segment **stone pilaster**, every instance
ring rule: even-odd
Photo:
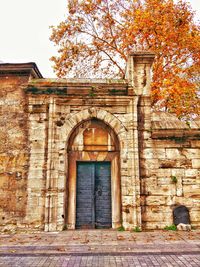
[[[133,129],[134,155],[134,159],[132,163],[135,169],[134,173],[135,195],[135,204],[134,221],[137,222],[137,227],[142,225],[141,216],[140,193],[141,195],[140,188],[140,167],[141,163],[140,161],[142,145],[143,140],[150,137],[151,121],[151,100],[150,98],[151,68],[154,58],[154,54],[149,52],[139,52],[137,53],[131,53],[128,58],[126,74],[126,78],[128,81],[129,90],[128,88],[128,94],[133,96],[135,100],[134,103],[133,111],[135,115],[133,120],[134,129]]]

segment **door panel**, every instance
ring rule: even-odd
[[[111,194],[110,163],[108,162],[100,162],[95,164],[95,220],[96,228],[110,228],[111,226]]]
[[[93,195],[94,189],[94,181],[95,169],[93,164],[87,163],[79,163],[77,167],[77,189],[76,210],[76,228],[94,228],[94,193]]]
[[[112,224],[111,223],[111,171],[110,162],[79,162],[77,165],[77,190],[76,213],[76,228],[110,228]]]

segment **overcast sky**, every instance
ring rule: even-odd
[[[44,77],[56,77],[51,66],[52,64],[49,60],[50,56],[56,55],[56,49],[53,44],[49,39],[51,31],[50,32],[49,26],[58,24],[64,17],[67,4],[67,0],[0,0],[0,61],[6,62],[36,62],[37,65]],[[187,2],[191,2],[193,9],[197,11],[197,18],[200,18],[200,0],[191,0]]]

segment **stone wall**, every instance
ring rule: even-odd
[[[189,208],[191,224],[195,227],[199,227],[200,217],[200,140],[199,123],[198,121],[194,122],[189,126],[170,115],[159,112],[152,115],[152,127],[151,138],[143,136],[140,143],[140,167],[141,189],[142,221],[144,229],[150,229],[163,228],[167,225],[173,224],[173,209],[179,205],[183,205]]]
[[[122,214],[124,225],[130,228],[139,224],[140,225],[141,220],[140,212],[135,212],[141,207],[138,196],[139,192],[138,160],[137,139],[134,142],[134,130],[137,137],[137,116],[133,116],[134,102],[129,96],[107,96],[103,98],[97,98],[89,96],[81,96],[81,90],[80,85],[76,85],[76,95],[61,97],[54,95],[46,97],[29,95],[29,127],[30,153],[30,165],[28,179],[28,199],[26,219],[27,223],[30,222],[36,227],[40,229],[45,226],[45,230],[61,230],[66,222],[65,218],[69,216],[66,212],[68,210],[66,198],[66,186],[70,178],[68,167],[68,142],[71,136],[77,127],[81,123],[95,118],[101,121],[113,129],[120,143],[120,162],[115,164],[121,166],[120,172],[121,184],[118,183],[121,193],[122,203]],[[84,153],[84,160],[104,160],[103,154],[99,159],[94,157],[88,159]],[[39,85],[39,80],[37,86],[41,90],[45,90],[45,86]],[[72,222],[70,228],[74,228],[74,222]],[[69,205],[73,202],[72,199],[68,201]],[[70,217],[74,217],[74,210]],[[106,88],[106,84],[100,85]],[[69,191],[74,189],[70,186]],[[86,89],[89,86],[85,84]],[[119,226],[119,222],[115,224]],[[73,170],[76,170],[74,166]]]
[[[0,64],[0,229],[7,230],[20,226],[26,213],[27,201],[27,177],[29,165],[29,152],[28,129],[27,120],[28,116],[27,111],[27,104],[25,90],[28,82],[31,78],[42,77],[34,72],[34,68],[37,72],[37,67],[33,64],[27,63],[29,64],[22,64]]]
[[[0,225],[8,229],[14,225],[17,225],[19,220],[24,217],[26,208],[27,182],[28,158],[27,127],[27,120],[25,110],[26,108],[23,89],[24,89],[23,84],[29,80],[27,76],[18,77],[14,76],[4,76],[0,78],[0,154]]]
[[[2,230],[21,228],[50,231],[61,230],[67,225],[71,229],[75,228],[76,182],[76,160],[93,161],[100,161],[107,160],[111,162],[112,176],[112,225],[114,229],[121,225],[128,229],[132,229],[137,226],[147,229],[153,229],[162,228],[173,223],[172,211],[178,205],[184,205],[189,209],[191,222],[194,227],[200,227],[200,124],[198,119],[189,125],[180,121],[172,115],[162,112],[152,112],[150,98],[150,70],[154,55],[149,53],[143,54],[139,53],[131,55],[128,64],[126,80],[117,80],[43,79],[36,66],[32,63],[17,65],[10,65],[0,64],[0,133],[1,137],[0,150],[0,226]],[[93,144],[96,151],[85,151],[79,140],[73,144],[74,137],[80,138],[83,128],[90,124],[94,120],[98,122],[98,132],[102,132],[105,140],[105,129],[108,129],[112,150],[106,145],[107,150],[99,152],[98,148],[99,140]]]

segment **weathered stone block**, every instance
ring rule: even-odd
[[[183,155],[189,159],[199,159],[200,162],[200,150],[196,148],[196,149],[189,148],[187,149],[183,149],[181,152]]]
[[[199,176],[200,172],[199,170],[195,169],[186,169],[185,172],[185,176],[188,177],[193,177],[197,178]]]
[[[177,159],[184,158],[184,156],[179,149],[173,148],[174,149],[166,148],[166,158],[169,159]]]
[[[189,141],[191,142],[191,147],[196,148],[200,148],[200,140],[193,140]]]
[[[140,162],[140,167],[146,169],[158,169],[159,166],[158,159],[141,159]]]
[[[165,149],[158,148],[157,150],[157,148],[147,149],[148,148],[144,149],[143,153],[143,157],[147,159],[156,159],[165,158]]]
[[[198,159],[192,159],[192,167],[195,169],[200,169],[200,158]]]
[[[146,199],[146,205],[150,206],[165,205],[166,203],[166,196],[147,196]]]
[[[200,199],[200,186],[198,185],[194,185],[186,186],[186,185],[183,187],[184,197],[187,198]]]

